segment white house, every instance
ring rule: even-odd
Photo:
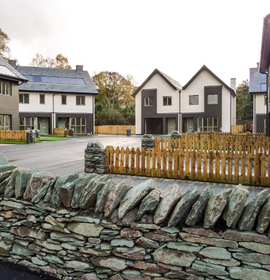
[[[236,96],[235,94],[236,80],[231,78],[231,87],[228,86],[209,69],[204,65],[190,80],[183,88],[178,82],[156,69],[152,73],[134,93],[136,110],[135,114],[136,134],[142,134],[146,133],[157,134],[169,134],[175,129],[180,132],[207,131],[217,131],[230,132],[231,126],[236,124]]]
[[[76,70],[59,69],[22,66],[17,66],[15,61],[11,59],[10,64],[30,82],[20,85],[19,90],[19,121],[20,129],[27,129],[27,127],[34,129],[39,129],[42,134],[52,134],[55,128],[73,128],[75,132],[81,134],[90,133],[94,133],[94,117],[95,97],[98,93],[87,71],[83,71],[83,66],[76,66]]]

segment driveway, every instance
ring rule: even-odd
[[[72,172],[84,172],[84,150],[87,146],[88,142],[100,141],[104,146],[111,145],[115,147],[132,147],[136,148],[141,146],[141,140],[142,136],[129,136],[131,137],[120,135],[100,135],[98,136],[89,136],[75,137],[70,140],[64,141],[46,142],[31,144],[9,145],[0,144],[0,150],[8,159],[10,164],[13,164],[19,167],[27,167],[39,170],[50,172],[56,175],[60,175]]]

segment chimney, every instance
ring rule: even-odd
[[[230,87],[235,91],[236,91],[236,78],[231,78],[231,83]]]
[[[83,65],[76,65],[76,71],[79,72],[83,72]]]
[[[9,59],[9,63],[11,66],[15,68],[16,66],[16,62],[18,61]]]
[[[259,62],[257,62],[257,68],[259,71]]]

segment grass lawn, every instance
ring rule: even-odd
[[[55,137],[57,138],[36,138],[36,143],[41,143],[45,141],[56,141],[71,140],[71,138],[59,138]],[[12,141],[2,141],[1,139],[0,144],[26,144],[26,142]]]

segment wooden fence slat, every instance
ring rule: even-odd
[[[152,166],[151,170],[152,172],[152,177],[156,177],[156,151],[155,147],[152,151]]]
[[[131,165],[130,167],[131,175],[134,175],[135,171],[135,150],[133,146],[130,152],[131,154]]]
[[[141,176],[145,176],[145,150],[146,149],[142,148],[141,155]]]
[[[146,153],[147,161],[146,172],[146,176],[148,176],[149,178],[151,170],[150,168],[152,167],[150,167],[151,159],[151,153],[150,148],[148,148]]]
[[[161,151],[159,148],[157,151],[157,177],[161,177]]]
[[[136,150],[136,168],[135,166],[136,170],[137,171],[135,171],[137,176],[141,175],[140,174],[140,150],[138,147]]]
[[[202,179],[201,164],[201,159],[202,161],[201,157],[201,153],[202,155],[201,151],[198,151],[197,154],[197,180],[201,181]]]
[[[195,180],[196,174],[195,169],[195,165],[196,157],[194,149],[191,153],[191,180]]]
[[[115,173],[118,174],[119,170],[119,165],[120,151],[119,147],[118,146],[115,151]]]
[[[124,147],[122,147],[120,152],[121,156],[120,163],[120,174],[123,174],[124,168],[124,156],[125,150],[124,152]]]

